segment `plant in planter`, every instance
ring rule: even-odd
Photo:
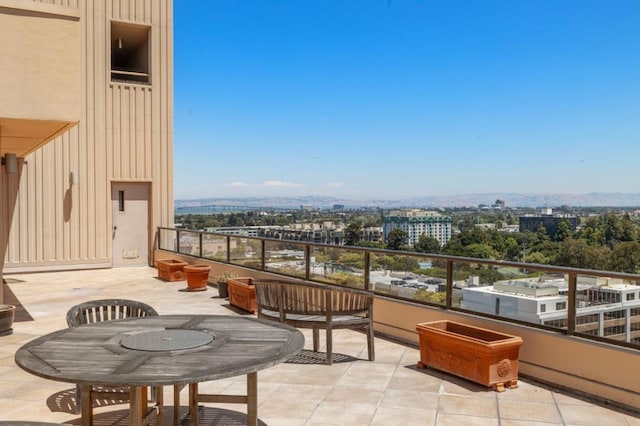
[[[229,278],[233,278],[238,275],[232,272],[225,271],[221,274],[215,277],[215,282],[217,286],[218,291],[221,298],[228,298],[228,286],[227,281]]]
[[[16,307],[12,305],[6,305],[0,304],[0,336],[12,334],[12,327],[14,320]]]
[[[208,265],[186,265],[183,269],[186,276],[188,288],[189,291],[203,291],[207,290],[207,285],[210,271],[211,267]]]

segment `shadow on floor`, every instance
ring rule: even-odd
[[[4,304],[12,305],[16,306],[14,322],[25,322],[34,320],[27,310],[24,308],[10,288],[7,284],[18,284],[26,282],[21,280],[13,278],[3,278],[3,292]]]
[[[213,407],[205,407],[201,406],[199,409],[199,417],[198,424],[205,426],[214,425],[239,426],[247,424],[246,414],[240,412]],[[129,426],[128,409],[122,409],[105,413],[101,413],[94,415],[93,426]],[[166,407],[162,424],[167,425],[172,424],[173,414],[173,407]],[[179,423],[182,426],[189,426],[189,419],[187,415],[188,407],[180,406],[181,419]],[[66,421],[66,424],[81,425],[81,418]],[[268,426],[266,423],[258,419],[258,426]],[[157,421],[152,421],[150,425],[156,425]]]
[[[327,357],[325,352],[314,352],[311,350],[303,350],[294,357],[286,361],[285,363],[294,364],[326,364],[326,359]],[[340,363],[353,362],[359,359],[348,355],[336,353],[332,353],[332,364]]]

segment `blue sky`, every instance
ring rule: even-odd
[[[174,141],[176,198],[321,195],[359,199],[399,199],[422,196],[504,192],[541,193],[640,192],[640,1],[538,0],[517,1],[341,0],[227,0],[195,1],[174,1],[175,95]]]

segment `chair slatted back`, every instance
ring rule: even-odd
[[[69,309],[66,319],[69,327],[73,327],[79,325],[136,317],[156,316],[159,314],[152,307],[144,303],[132,300],[124,299],[103,299],[86,302],[76,305]]]

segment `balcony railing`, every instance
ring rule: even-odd
[[[636,349],[640,348],[640,337],[637,332],[640,315],[640,275],[554,266],[420,253],[323,244],[167,228],[158,228],[157,249],[299,279],[370,290],[378,295],[449,310],[512,322]]]

